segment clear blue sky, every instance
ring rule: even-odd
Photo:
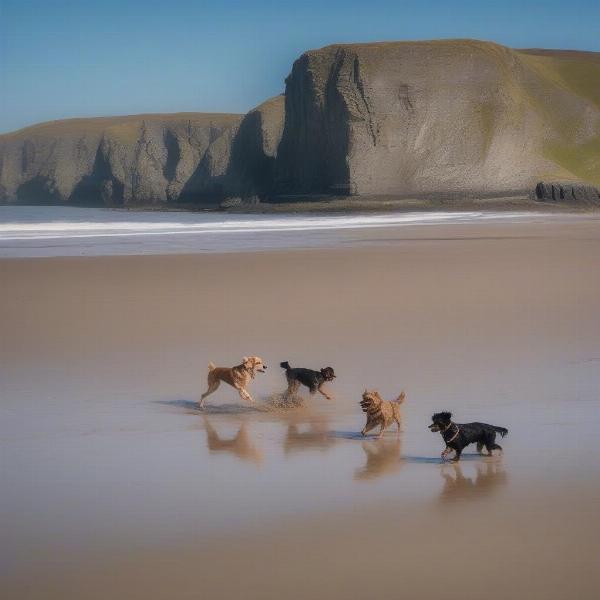
[[[295,58],[305,50],[339,42],[468,37],[494,41],[514,47],[549,47],[600,51],[600,0],[489,1],[485,0],[300,0],[295,2],[260,0],[215,0],[208,2],[200,0],[0,0],[0,133],[41,121],[68,117],[159,112],[198,111],[243,112],[284,89],[284,80]]]

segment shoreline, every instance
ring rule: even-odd
[[[314,199],[302,198],[283,200],[279,202],[265,202],[222,209],[226,212],[255,213],[295,213],[384,212],[434,212],[438,211],[449,212],[466,212],[476,210],[495,212],[503,212],[517,210],[527,212],[575,212],[575,213],[600,211],[600,205],[590,205],[583,203],[564,203],[534,200],[524,193],[516,195],[498,195],[487,197],[464,198],[442,197],[406,197],[400,198],[392,196],[334,197],[323,199],[319,197]]]
[[[570,213],[579,214],[600,212],[600,205],[581,203],[534,200],[527,195],[514,195],[463,199],[445,198],[399,198],[392,196],[364,197],[299,197],[295,199],[276,201],[242,202],[228,206],[216,205],[187,204],[118,206],[94,206],[70,204],[5,204],[0,207],[27,207],[91,209],[121,212],[157,213],[264,214],[307,214],[376,213],[388,212],[395,213],[418,212],[466,212],[474,210],[496,212],[518,211],[529,212],[554,212],[558,214]]]
[[[514,237],[552,230],[560,237],[560,228],[573,226],[578,229],[593,228],[600,218],[599,212],[519,210],[425,211],[375,211],[292,213],[204,213],[106,210],[53,207],[40,212],[32,209],[0,210],[4,223],[0,222],[0,259],[69,256],[103,256],[252,253],[309,248],[331,248],[368,245],[396,244],[442,236],[447,239]]]

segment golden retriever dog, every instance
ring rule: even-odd
[[[377,391],[369,391],[365,390],[362,396],[361,407],[367,416],[367,422],[361,433],[364,436],[369,431],[379,425],[380,429],[378,437],[382,436],[385,429],[395,421],[400,432],[401,420],[400,405],[404,402],[406,395],[403,390],[397,400],[389,401],[384,400]]]
[[[264,373],[267,366],[261,358],[257,356],[252,356],[248,357],[243,357],[242,363],[233,367],[216,367],[213,362],[209,362],[208,369],[208,388],[206,392],[202,394],[199,404],[200,408],[203,407],[205,398],[217,390],[221,381],[225,382],[235,388],[243,400],[254,403],[254,400],[246,389],[247,385],[255,376],[257,372]]]

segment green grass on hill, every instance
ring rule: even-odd
[[[600,113],[597,114],[595,126],[590,126],[590,121],[593,117],[589,112],[589,108],[600,111],[600,54],[595,53],[550,51],[526,51],[520,52],[523,63],[536,75],[533,84],[528,89],[529,102],[549,126],[552,137],[545,142],[543,148],[544,157],[554,162],[563,170],[572,174],[573,178],[586,181],[600,187]],[[580,102],[573,102],[573,97],[579,98]]]
[[[40,123],[10,133],[0,134],[0,141],[6,141],[34,135],[46,135],[50,136],[67,135],[101,134],[107,130],[128,137],[134,132],[138,132],[143,122],[153,123],[158,122],[171,123],[191,121],[196,124],[234,125],[241,120],[243,115],[224,113],[201,113],[197,112],[187,113],[157,113],[121,116],[82,118],[65,119]]]

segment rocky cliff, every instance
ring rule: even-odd
[[[41,124],[3,136],[0,140],[0,193],[5,202],[28,203],[69,203],[78,205],[115,206],[147,205],[190,201],[206,203],[217,203],[224,198],[231,184],[230,169],[232,142],[242,119],[241,115],[183,113],[171,115],[144,115],[128,117],[66,120]]]
[[[517,51],[494,44],[474,41],[436,41],[332,46],[306,53],[297,60],[287,81],[285,127],[278,160],[277,189],[283,192],[407,195],[440,192],[490,193],[529,189],[540,179],[579,180],[600,184],[600,53],[537,51]]]
[[[248,113],[243,119],[233,142],[230,174],[233,186],[229,189],[230,195],[246,200],[256,197],[263,198],[272,194],[278,150],[284,126],[284,111],[285,103],[284,96],[280,95],[270,99]]]
[[[426,196],[430,194],[504,194],[528,192],[534,197],[549,198],[547,188],[535,189],[538,182],[559,182],[564,200],[577,201],[582,194],[563,192],[581,185],[600,187],[600,53],[541,50],[513,50],[496,44],[468,40],[384,43],[331,46],[303,54],[294,64],[283,95],[267,101],[244,116],[195,113],[70,120],[43,124],[0,136],[0,202],[55,203],[116,206],[185,203],[214,206],[227,198],[253,199],[300,195]],[[587,190],[584,197],[593,198],[594,192]]]

